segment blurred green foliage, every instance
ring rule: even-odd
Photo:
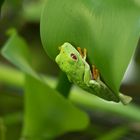
[[[60,87],[63,87],[59,79],[55,77],[58,73],[58,69],[55,63],[47,56],[42,48],[39,32],[39,26],[41,10],[45,0],[26,0],[22,1],[12,0],[7,0],[2,8],[2,17],[0,23],[0,46],[5,46],[4,51],[5,57],[10,60],[8,61],[0,55],[0,139],[5,140],[18,140],[22,135],[26,139],[40,140],[45,138],[42,137],[56,137],[57,140],[80,140],[84,139],[88,140],[99,139],[97,140],[105,139],[112,140],[123,139],[121,140],[130,139],[139,140],[140,134],[140,96],[139,92],[140,90],[139,63],[140,55],[139,46],[133,59],[134,65],[130,65],[131,70],[128,70],[128,74],[126,73],[126,79],[122,86],[121,91],[133,97],[133,103],[127,106],[104,101],[74,86],[71,89],[68,99],[66,99],[59,93],[55,89],[60,83]],[[15,32],[11,32],[11,38],[4,35],[10,27],[15,27],[18,31],[20,35]],[[134,5],[128,5],[126,6],[128,14],[133,16],[133,12],[129,14],[129,6],[134,10],[133,6],[139,6],[139,2],[136,0]],[[86,113],[90,120],[90,125],[86,128],[88,121]],[[60,3],[57,3],[56,8],[59,8]],[[134,1],[127,0],[128,4]],[[84,12],[80,8],[78,12]],[[125,14],[120,17],[126,17]],[[114,24],[112,28],[118,25]],[[14,63],[18,69],[13,66]],[[54,23],[54,27],[58,22]],[[115,38],[116,42],[119,38]],[[121,38],[124,39],[123,34]],[[97,56],[95,53],[93,57]],[[82,0],[78,0],[79,3]],[[107,40],[106,43],[110,43]],[[130,49],[127,48],[126,51]],[[7,38],[9,38],[7,42]]]
[[[1,11],[1,7],[2,5],[4,0],[1,0],[0,3],[0,9]]]
[[[51,139],[59,135],[67,132],[68,131],[80,130],[86,128],[89,122],[88,117],[86,114],[75,107],[67,100],[60,94],[58,93],[54,90],[50,88],[32,68],[30,62],[30,53],[32,52],[29,52],[28,47],[24,39],[17,35],[16,30],[12,29],[7,32],[11,34],[11,36],[7,42],[2,50],[2,55],[19,68],[26,74],[25,87],[25,98],[24,102],[25,106],[25,110],[23,133],[23,137],[28,137],[33,140],[36,139]],[[36,121],[39,120],[41,121]]]

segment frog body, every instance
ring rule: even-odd
[[[79,51],[73,46],[69,43],[67,42],[60,47],[60,52],[57,56],[55,60],[58,65],[59,65],[60,69],[66,73],[69,80],[83,89],[99,97],[109,101],[119,102],[120,101],[124,104],[128,104],[131,100],[132,98],[128,96],[121,94],[123,93],[116,94],[101,81],[98,71],[96,73],[96,69],[93,69],[93,72],[91,71],[90,66],[87,62],[86,59],[86,50],[83,54],[79,48]]]

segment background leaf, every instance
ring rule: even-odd
[[[27,76],[25,87],[25,94],[26,94],[25,98],[26,102],[25,106],[26,110],[25,115],[25,125],[23,135],[28,137],[29,136],[33,140],[38,138],[41,139],[47,138],[48,139],[52,139],[52,138],[70,131],[80,130],[84,129],[87,125],[88,124],[88,120],[86,114],[75,107],[73,106],[71,102],[67,100],[54,90],[52,89],[43,82],[36,79],[30,76]]]
[[[25,72],[26,72],[31,75],[35,77],[38,77],[35,71],[33,70],[31,66],[29,49],[27,46],[27,44],[24,40],[24,39],[17,35],[17,34],[16,30],[12,29],[11,28],[8,32],[11,36],[7,42],[6,43],[2,50],[2,53],[5,58],[6,58],[12,63]]]
[[[46,138],[48,139],[70,131],[82,130],[82,129],[86,128],[89,122],[89,120],[87,114],[76,107],[68,100],[63,97],[63,96],[53,89],[48,86],[43,78],[42,78],[35,72],[31,66],[30,61],[30,53],[27,45],[23,38],[19,36],[15,30],[11,30],[13,31],[10,31],[11,35],[10,39],[7,42],[2,50],[2,55],[23,71],[27,76],[26,75],[25,88],[25,111],[24,122],[25,124],[23,130],[23,136],[26,136],[30,138],[28,139],[38,139],[40,140]]]
[[[47,0],[42,13],[41,20],[40,31],[41,29],[41,37],[44,48],[49,56],[54,60],[58,52],[58,47],[65,42],[69,42],[76,47],[87,48],[88,52],[88,56],[92,64],[94,63],[99,70],[106,84],[117,94],[119,89],[122,78],[129,62],[136,47],[137,42],[139,38],[140,30],[140,26],[139,22],[140,18],[140,2],[133,0],[124,0],[126,1],[119,0],[115,1],[111,0],[76,0],[78,1],[70,0]]]

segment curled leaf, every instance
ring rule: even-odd
[[[76,0],[47,0],[42,12],[40,30],[41,28],[41,37],[44,48],[49,56],[54,60],[58,52],[58,47],[65,42],[71,43],[75,47],[87,48],[90,62],[96,65],[100,72],[102,77],[107,85],[113,90],[116,95],[118,95],[118,91],[124,74],[131,58],[135,50],[140,33],[140,23],[139,25],[140,17],[140,3],[135,0],[124,0],[126,1],[118,0],[115,1],[111,0]]]

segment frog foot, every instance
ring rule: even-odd
[[[94,64],[93,66],[92,64],[92,76],[94,80],[98,80],[100,77],[99,71]]]
[[[83,49],[83,50],[79,47],[77,47],[77,49],[80,54],[84,60],[86,60],[87,52],[86,48]]]

